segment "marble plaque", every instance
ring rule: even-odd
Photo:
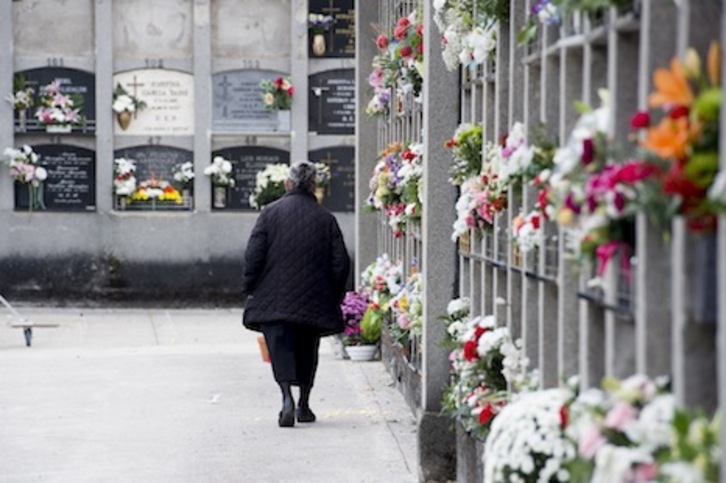
[[[291,9],[290,0],[266,0],[262,2],[257,0],[217,0],[212,3],[212,55],[217,58],[250,59],[283,59],[291,56]]]
[[[326,190],[323,205],[333,212],[355,212],[355,152],[353,146],[338,146],[309,151],[309,159],[314,162],[322,162],[326,164],[330,167],[331,175],[330,183]]]
[[[139,0],[113,0],[113,21],[114,59],[148,59],[156,61],[160,59],[191,59],[193,55],[193,2],[189,0],[166,0],[162,2]]]
[[[73,125],[73,132],[94,132],[96,126],[95,97],[95,75],[81,70],[58,67],[46,67],[17,72],[25,78],[27,87],[33,88],[34,92],[35,107],[28,110],[27,117],[27,132],[45,132],[45,127],[38,124],[34,115],[39,105],[39,96],[41,88],[56,80],[60,82],[60,91],[64,94],[80,98],[82,105],[80,113],[86,120],[85,125]],[[17,112],[15,115],[17,125]]]
[[[177,71],[161,69],[141,69],[114,74],[114,86],[120,83],[129,93],[144,101],[147,105],[145,109],[136,113],[127,129],[123,130],[117,121],[113,122],[116,135],[174,136],[194,134],[194,81],[192,75]]]
[[[319,134],[353,134],[355,129],[355,88],[354,69],[338,69],[323,72],[310,76],[309,81],[308,110],[309,131],[317,132]]]
[[[318,13],[333,16],[334,22],[330,29],[323,34],[325,39],[325,51],[321,56],[312,50],[312,41],[313,35],[309,35],[309,57],[313,58],[317,57],[330,58],[351,58],[355,57],[355,15],[354,0],[309,0],[309,11],[312,13]]]
[[[230,161],[233,167],[233,171],[236,184],[234,188],[228,188],[226,210],[254,210],[249,204],[249,196],[253,192],[256,180],[256,174],[264,169],[267,164],[289,164],[290,155],[288,151],[261,146],[237,147],[222,149],[212,153],[212,157],[221,156]]]
[[[43,185],[43,192],[44,204],[47,211],[96,211],[96,163],[95,152],[87,149],[68,145],[57,144],[34,146],[34,150],[40,157],[40,165],[46,168],[48,176]],[[24,210],[28,208],[28,191],[26,186],[16,184],[15,195],[15,205],[17,210]]]
[[[95,51],[94,20],[94,0],[75,0],[70,2],[66,0],[37,0],[33,1],[13,1],[14,51],[15,56],[29,56],[40,57],[60,64],[64,57],[82,57],[93,56]]]
[[[214,131],[271,132],[277,128],[276,112],[265,109],[263,102],[259,85],[263,79],[273,79],[285,75],[278,72],[257,70],[239,70],[219,73],[213,76],[213,105],[212,109],[213,127]]]

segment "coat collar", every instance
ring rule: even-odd
[[[294,188],[285,194],[285,196],[292,196],[297,195],[306,196],[315,199],[315,195],[311,192],[301,188]]]

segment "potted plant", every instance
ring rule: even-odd
[[[334,18],[329,15],[325,15],[318,13],[314,13],[310,12],[308,16],[308,24],[310,33],[312,36],[312,51],[317,56],[322,56],[325,54],[326,48],[324,33],[330,29],[330,27],[334,22]]]
[[[345,324],[345,328],[340,340],[344,348],[350,346],[355,346],[361,344],[361,330],[360,323],[367,309],[369,303],[369,299],[366,293],[350,291],[346,293],[341,306],[341,310]],[[345,348],[343,351],[344,357],[348,357]]]
[[[215,208],[224,208],[226,205],[226,199],[227,187],[235,187],[235,180],[232,175],[232,166],[231,162],[220,156],[215,156],[212,163],[204,169],[204,174],[211,179],[214,189],[213,204]]]
[[[45,209],[43,198],[43,182],[47,177],[47,173],[46,169],[38,165],[39,157],[30,146],[25,145],[20,149],[7,148],[4,152],[9,169],[11,178],[17,183],[28,186],[28,207],[29,211],[33,211],[37,209]]]
[[[18,115],[19,130],[23,133],[26,129],[27,110],[34,105],[34,89],[25,86],[26,82],[24,76],[20,75],[14,77],[13,93],[8,95],[6,98]]]
[[[118,208],[124,210],[131,196],[135,193],[137,185],[137,181],[134,175],[136,168],[135,161],[127,158],[118,158],[114,160],[114,183],[113,181],[114,194],[118,202]]]
[[[122,130],[126,130],[131,122],[132,115],[146,108],[146,103],[127,92],[121,84],[118,83],[113,93],[113,101],[112,108],[116,115],[117,120]]]
[[[372,360],[378,350],[378,346],[380,341],[383,318],[383,311],[377,306],[371,303],[366,310],[360,322],[360,336],[358,345],[350,345],[346,346],[346,352],[352,361],[368,361]]]
[[[256,181],[254,189],[249,198],[249,203],[252,208],[259,210],[263,209],[266,205],[282,197],[285,193],[284,181],[289,177],[289,165],[282,163],[275,164],[267,164],[265,168],[256,174]]]
[[[260,86],[262,93],[262,97],[265,108],[277,112],[278,130],[283,131],[290,131],[290,111],[295,88],[291,84],[289,78],[279,77],[273,80],[265,80],[261,81]]]
[[[40,125],[45,126],[47,132],[52,133],[66,133],[70,132],[73,126],[81,124],[85,121],[80,113],[82,105],[82,99],[76,95],[66,95],[62,93],[61,88],[60,81],[57,79],[47,85],[42,87],[39,100],[40,106],[36,111],[35,115]]]

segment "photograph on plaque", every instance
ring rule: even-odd
[[[192,189],[193,169],[193,151],[169,146],[147,145],[120,149],[114,151],[114,209],[121,211],[187,211],[193,209],[193,193]],[[179,173],[187,173],[180,177]]]
[[[331,180],[324,194],[322,204],[332,212],[339,212],[350,213],[355,212],[355,151],[353,146],[337,146],[310,151],[309,160],[313,162],[320,162],[329,166],[331,174]]]
[[[258,133],[275,132],[281,130],[276,112],[265,108],[262,98],[260,82],[264,80],[273,80],[287,74],[266,70],[237,70],[217,73],[213,76],[212,111],[212,122],[213,130],[217,132],[249,132]]]
[[[137,109],[133,114],[127,125],[122,124],[117,115],[114,124],[114,134],[129,136],[133,135],[152,136],[185,136],[194,134],[194,80],[192,75],[184,72],[165,69],[139,69],[115,74],[113,82],[116,89],[120,86],[130,96],[144,103],[145,107],[141,110]]]
[[[44,67],[17,72],[14,76],[13,88],[14,106],[14,126],[16,132],[39,133],[43,132],[56,133],[94,133],[96,128],[95,91],[95,74],[81,70],[59,67]],[[22,105],[18,101],[22,95],[28,95],[30,106]]]
[[[355,17],[354,0],[309,0],[309,16],[308,29],[309,45],[309,58],[355,58]],[[325,19],[322,26],[320,21],[314,19]]]
[[[354,134],[355,126],[355,88],[354,69],[337,69],[314,74],[309,77],[308,114],[309,131],[321,134],[341,135]]]
[[[219,156],[231,163],[234,182],[234,186],[225,188],[225,203],[213,203],[213,210],[254,210],[249,202],[250,195],[253,191],[255,186],[257,173],[265,169],[268,164],[289,164],[290,158],[289,151],[263,146],[241,146],[217,150],[212,153],[212,159]],[[212,186],[214,200],[220,198],[214,191],[215,186]]]
[[[45,169],[47,176],[39,188],[40,192],[34,198],[33,209],[40,211],[55,211],[92,212],[96,210],[96,156],[94,151],[79,147],[68,145],[55,144],[33,146],[33,150],[40,157],[38,165]],[[31,209],[30,191],[27,184],[15,183],[15,210],[22,211]]]

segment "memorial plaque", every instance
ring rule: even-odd
[[[31,132],[45,132],[45,127],[39,124],[35,117],[35,113],[39,106],[39,97],[41,88],[56,80],[60,82],[60,90],[62,94],[78,96],[82,101],[80,113],[86,120],[86,124],[73,126],[73,132],[95,132],[96,124],[95,99],[95,74],[79,70],[59,67],[47,67],[17,72],[24,77],[26,82],[26,87],[31,87],[34,91],[34,106],[27,111],[26,131]],[[18,115],[16,111],[16,127],[18,124]]]
[[[309,57],[355,58],[355,9],[353,0],[309,0],[309,12],[333,16],[334,22],[329,30],[324,33],[326,47],[325,51],[322,55],[318,55],[312,51],[313,34],[311,32],[309,36]]]
[[[330,183],[325,192],[325,196],[323,200],[323,205],[333,212],[355,212],[355,154],[353,146],[339,146],[328,148],[320,149],[309,152],[309,159],[314,162],[322,162],[326,164],[330,167],[331,175]]]
[[[271,80],[284,75],[278,72],[259,70],[239,70],[219,73],[213,76],[213,130],[218,131],[263,132],[274,132],[277,128],[277,121],[276,112],[267,110],[263,104],[260,87],[260,82],[265,79]]]
[[[193,162],[193,152],[188,150],[166,146],[148,145],[116,150],[114,153],[114,158],[118,158],[122,157],[136,161],[136,170],[135,175],[138,184],[153,178],[174,184],[172,169],[175,165],[187,162]]]
[[[323,72],[310,76],[309,81],[308,111],[309,123],[309,130],[321,134],[354,134],[355,124],[355,88],[354,69],[338,69]]]
[[[42,145],[32,148],[40,157],[40,165],[47,169],[48,177],[43,183],[43,198],[46,211],[96,211],[96,167],[95,152],[87,149],[68,145]],[[15,196],[16,209],[28,209],[28,188],[16,183]]]
[[[146,103],[146,108],[135,113],[130,124],[124,131],[116,120],[114,124],[115,135],[170,136],[193,135],[195,122],[194,113],[194,81],[192,75],[183,72],[161,69],[141,69],[114,74],[114,86],[121,84],[127,92]]]
[[[257,173],[265,168],[267,164],[289,164],[290,155],[288,151],[266,147],[234,147],[219,150],[212,153],[212,157],[221,156],[230,161],[233,167],[234,178],[236,183],[234,188],[228,188],[226,209],[237,210],[254,210],[249,204],[249,196],[254,190]]]

